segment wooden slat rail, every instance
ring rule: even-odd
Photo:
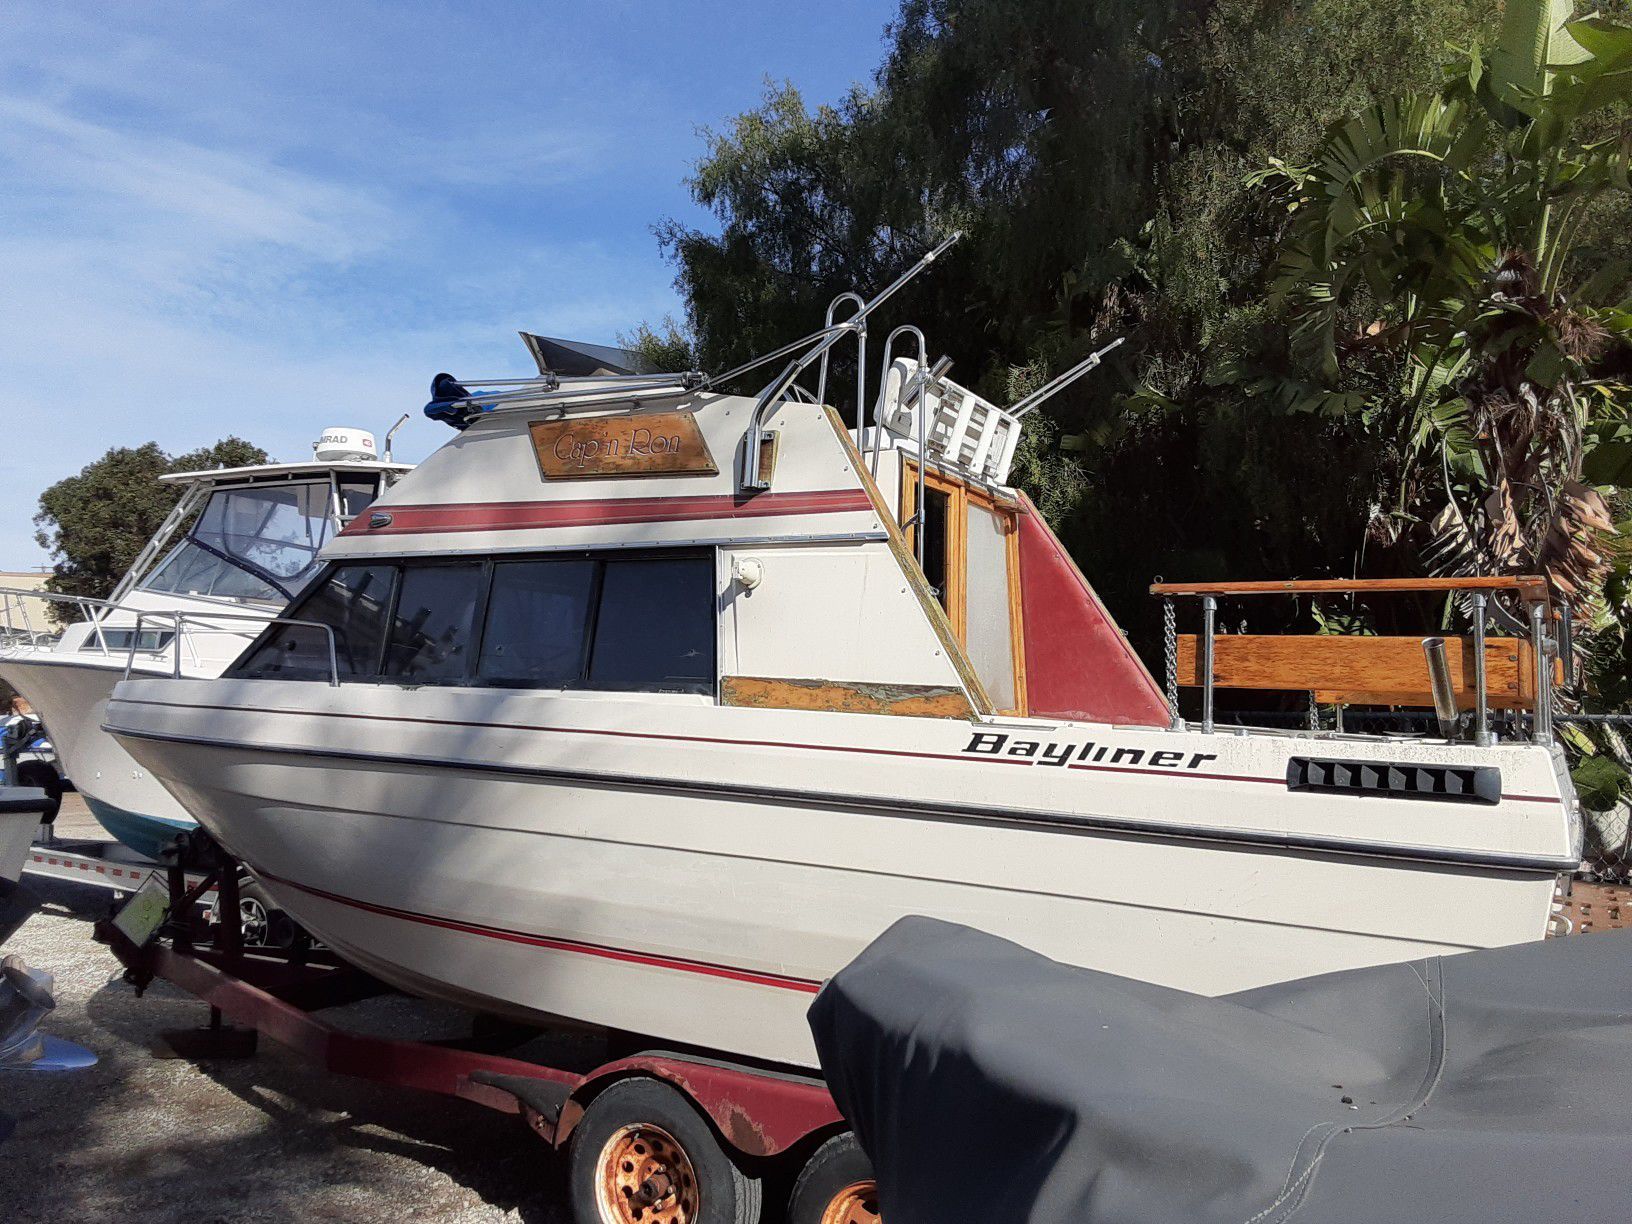
[[[1250,635],[1221,634],[1214,637],[1214,682],[1217,687],[1273,691],[1315,691],[1317,701],[1327,704],[1432,706],[1433,702],[1421,637]],[[1500,709],[1525,709],[1534,704],[1535,668],[1529,641],[1512,638],[1486,639],[1487,705]],[[1446,638],[1451,677],[1459,708],[1469,710],[1475,706],[1473,639]],[[1198,635],[1178,636],[1177,671],[1180,685],[1200,686]],[[1556,663],[1555,681],[1562,679],[1561,665]]]
[[[1276,580],[1205,583],[1153,583],[1149,590],[1159,596],[1239,596],[1262,595],[1399,593],[1439,593],[1465,591],[1518,591],[1526,601],[1546,602],[1547,596],[1545,578],[1533,575],[1494,577],[1343,580],[1339,579]]]

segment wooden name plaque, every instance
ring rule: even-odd
[[[717,474],[718,470],[692,413],[683,411],[619,417],[599,417],[530,422],[529,429],[543,479],[552,480],[679,474]]]

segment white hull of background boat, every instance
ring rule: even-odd
[[[1325,971],[1542,938],[1558,873],[1574,864],[1555,754],[1538,746],[1413,748],[1414,759],[1500,767],[1503,796],[1495,805],[1289,792],[1288,759],[1332,752],[1331,739],[1221,736],[1022,720],[982,727],[951,720],[720,708],[707,699],[318,687],[263,681],[142,681],[123,685],[109,711],[110,726],[305,927],[381,978],[414,992],[522,1019],[556,1015],[781,1063],[815,1065],[803,1011],[820,983],[901,915],[928,914],[986,929],[1061,960],[1212,995]],[[1387,761],[1397,744],[1344,742],[1345,756]]]
[[[58,760],[97,820],[121,841],[147,857],[153,857],[178,833],[196,826],[186,809],[113,738],[101,729],[112,689],[124,678],[124,662],[67,657],[50,649],[16,648],[3,659],[4,676],[30,704],[50,731]],[[168,674],[168,667],[140,657],[133,674]]]
[[[159,479],[185,488],[180,501],[107,602],[41,593],[0,592],[7,634],[0,648],[0,676],[23,695],[49,730],[61,766],[103,828],[136,853],[153,859],[196,823],[181,805],[102,728],[108,697],[129,666],[132,674],[216,677],[271,620],[316,564],[317,549],[388,479],[409,469],[349,452],[335,452],[310,462],[171,474]],[[53,640],[47,623],[19,623],[18,595],[66,604],[71,623]],[[320,445],[352,445],[362,431],[329,430]]]

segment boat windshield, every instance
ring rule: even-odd
[[[330,512],[330,482],[325,481],[216,489],[190,531],[141,585],[145,590],[284,604],[297,593],[316,569],[317,557],[335,527]],[[343,484],[342,501],[347,517],[359,511],[372,498],[373,488]]]

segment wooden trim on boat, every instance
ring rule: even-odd
[[[1322,703],[1432,706],[1433,700],[1421,637],[1219,634],[1214,637],[1214,684],[1222,688],[1287,691],[1314,690]],[[1535,668],[1529,641],[1513,638],[1489,638],[1485,646],[1488,704],[1499,709],[1526,709],[1534,704]],[[1459,708],[1472,710],[1476,701],[1472,638],[1446,638],[1451,678]],[[1198,635],[1180,635],[1177,640],[1178,683],[1199,687]],[[1555,662],[1555,682],[1562,683],[1562,662]]]
[[[723,677],[721,683],[721,703],[731,706],[960,719],[970,719],[975,714],[966,694],[959,688],[945,686],[732,676]]]
[[[902,532],[895,515],[889,508],[837,410],[828,405],[824,412],[880,522],[886,531],[888,544],[905,579],[914,593],[962,683],[976,713],[988,714],[995,713],[994,705],[977,674],[939,601],[930,589]]]
[[[1019,567],[1019,504],[979,489],[930,465],[925,465],[925,487],[945,494],[949,500],[946,542],[948,553],[945,610],[961,647],[968,649],[968,510],[971,505],[997,519],[1004,529],[1006,560],[1005,574],[1010,621],[1011,674],[1014,697],[1013,706],[996,711],[1006,715],[1026,716],[1029,711],[1026,692],[1023,608]],[[917,459],[902,457],[900,502],[904,519],[917,515]],[[903,535],[910,552],[915,549],[915,537],[909,532]]]
[[[1246,581],[1207,583],[1154,583],[1149,588],[1152,595],[1229,596],[1284,594],[1442,593],[1465,591],[1517,591],[1528,601],[1544,602],[1547,597],[1546,579],[1533,575],[1493,577],[1343,580],[1339,579]]]
[[[946,526],[946,545],[948,557],[944,611],[961,645],[967,643],[966,594],[966,562],[967,550],[966,527],[960,499],[965,487],[940,473],[932,466],[926,466],[924,474],[925,488],[944,494],[950,503]],[[901,465],[901,485],[900,502],[903,520],[911,519],[920,512],[917,503],[917,461],[903,457]],[[908,549],[916,557],[916,535],[921,525],[915,524],[902,534]]]

